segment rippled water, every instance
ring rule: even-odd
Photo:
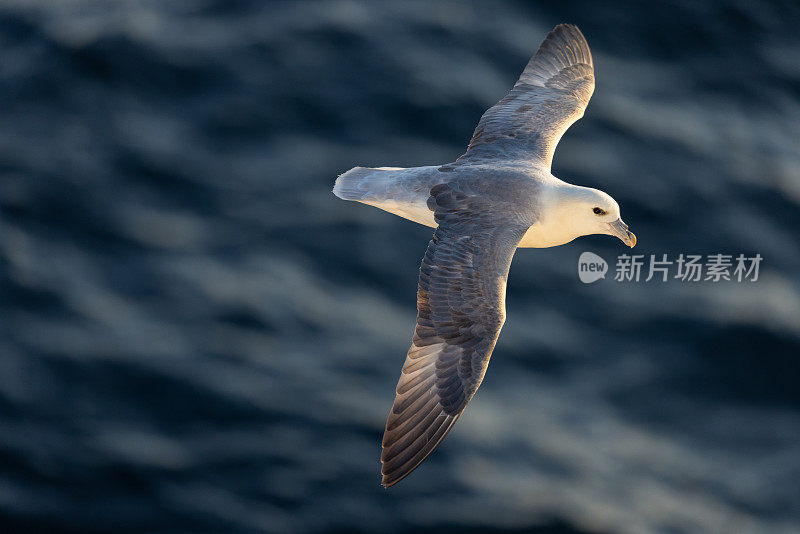
[[[644,4],[575,2],[548,7],[520,3],[268,3],[241,1],[110,1],[5,1],[0,8],[0,517],[4,531],[223,532],[483,531],[588,532],[797,532],[800,527],[800,247],[800,47],[797,3],[737,2]],[[461,154],[482,111],[504,95],[548,30],[561,21],[579,24],[593,49],[598,86],[587,113],[562,140],[552,170],[567,181],[602,188],[615,196],[638,239],[637,254],[760,254],[765,258],[757,283],[579,283],[576,273],[578,255],[589,249],[612,261],[623,245],[598,235],[552,250],[521,250],[511,270],[506,325],[479,395],[444,444],[413,476],[387,491],[379,487],[379,441],[415,318],[416,272],[431,231],[372,208],[340,201],[329,192],[336,175],[356,165],[413,166],[449,162]]]

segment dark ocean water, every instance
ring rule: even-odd
[[[0,6],[0,530],[4,532],[407,532],[435,527],[439,532],[682,533],[790,533],[800,531],[800,12],[796,2],[527,3],[166,1],[17,1]],[[507,321],[482,388],[442,447],[413,475],[390,491],[379,487],[379,441],[414,322],[417,268],[432,231],[375,209],[337,200],[330,192],[335,176],[354,166],[413,166],[449,162],[461,154],[481,113],[506,93],[549,29],[561,21],[580,25],[593,50],[598,88],[584,118],[565,135],[556,154],[553,173],[570,182],[602,188],[615,196],[639,241],[636,254],[762,254],[758,282],[579,283],[576,273],[579,253],[589,249],[611,261],[625,250],[618,241],[598,235],[550,250],[520,250],[510,273]]]

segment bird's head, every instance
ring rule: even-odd
[[[619,205],[611,196],[604,192],[596,189],[569,185],[566,183],[559,196],[561,205],[560,214],[563,224],[568,225],[570,229],[576,236],[596,234],[604,234],[617,237],[630,247],[634,247],[636,243],[636,237],[628,228],[621,218]]]

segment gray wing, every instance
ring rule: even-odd
[[[450,183],[433,186],[428,204],[434,212],[438,225],[421,264],[418,291],[418,316],[412,343],[396,388],[396,397],[387,421],[382,444],[382,485],[389,486],[404,478],[432,453],[450,430],[481,383],[505,317],[504,302],[507,276],[514,251],[531,222],[518,220],[517,210],[490,202],[485,196],[471,193],[466,186]]]
[[[515,159],[535,161],[549,170],[556,145],[565,131],[583,115],[594,90],[594,77],[592,56],[585,38],[577,27],[569,24],[560,24],[549,33],[508,95],[483,114],[471,140],[467,152],[458,160],[463,162],[499,159]]]

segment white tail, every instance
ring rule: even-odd
[[[355,167],[337,178],[332,192],[341,199],[357,201],[368,200],[378,200],[384,198],[390,183],[397,179],[399,172],[407,169],[394,167],[381,167],[377,168]]]
[[[361,202],[428,226],[436,227],[432,212],[426,207],[431,187],[443,182],[446,175],[438,171],[438,166],[408,168],[386,167],[373,168],[356,167],[338,177],[332,192],[341,199]]]

